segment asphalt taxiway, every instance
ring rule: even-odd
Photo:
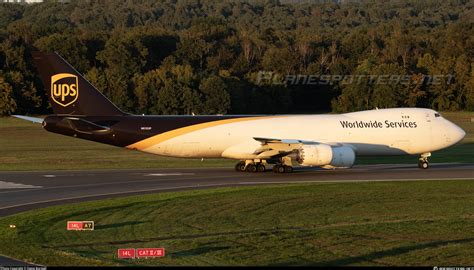
[[[270,171],[263,173],[246,173],[236,172],[231,168],[192,168],[117,170],[77,171],[2,172],[0,172],[0,216],[5,216],[28,210],[54,205],[132,195],[171,191],[220,187],[271,184],[318,182],[354,182],[379,181],[451,180],[474,179],[474,164],[432,164],[429,169],[423,170],[412,164],[398,164],[394,165],[360,165],[344,170],[327,170],[308,168],[297,168],[292,174],[276,174]]]

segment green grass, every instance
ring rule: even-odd
[[[457,181],[437,181],[319,184],[303,184],[232,188],[155,194],[52,207],[0,218],[0,253],[28,261],[50,266],[89,265],[314,265],[474,265],[474,181]],[[116,256],[117,248],[166,247],[166,258],[139,260],[119,260]],[[66,231],[67,220],[95,220],[97,230],[90,232],[78,232]],[[9,228],[9,224],[16,224],[16,229]]]
[[[11,170],[34,170],[95,169],[140,168],[187,167],[233,167],[235,161],[223,159],[206,159],[202,161],[198,159],[184,159],[163,157],[124,149],[50,133],[42,129],[39,124],[33,124],[23,120],[9,117],[10,118],[0,118],[0,171]],[[474,116],[474,112],[463,112],[451,113],[445,112],[444,116],[459,125],[467,132],[467,136],[460,144],[444,150],[433,153],[432,162],[474,162]],[[418,156],[398,156],[396,157],[363,157],[357,158],[356,163],[361,164],[386,163],[417,163]]]

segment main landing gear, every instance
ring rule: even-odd
[[[235,165],[235,170],[241,172],[265,172],[266,168],[264,164],[265,163],[259,162],[256,163],[252,161],[248,163],[245,161],[241,161]]]
[[[289,166],[281,164],[275,164],[273,168],[273,172],[278,173],[289,173],[293,172],[293,167],[291,166]]]
[[[429,164],[428,157],[432,156],[431,155],[431,153],[423,153],[420,157],[418,163],[418,167],[421,169],[427,169],[429,168]]]
[[[247,160],[245,161],[241,161],[235,165],[235,170],[239,172],[265,172],[267,163],[265,160],[256,160],[258,161],[251,160]],[[278,173],[289,173],[293,172],[293,168],[291,165],[291,158],[284,157],[279,160],[276,163],[273,167],[273,172]]]

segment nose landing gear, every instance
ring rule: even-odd
[[[427,169],[429,168],[429,164],[428,157],[432,156],[431,155],[431,153],[423,153],[420,157],[418,163],[418,167],[421,169]]]

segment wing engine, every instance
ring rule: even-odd
[[[335,147],[325,144],[307,145],[303,144],[298,151],[296,158],[296,160],[300,165],[305,166],[321,166],[327,168],[350,168],[354,164],[355,158],[355,152],[351,147],[347,146],[335,146]]]

